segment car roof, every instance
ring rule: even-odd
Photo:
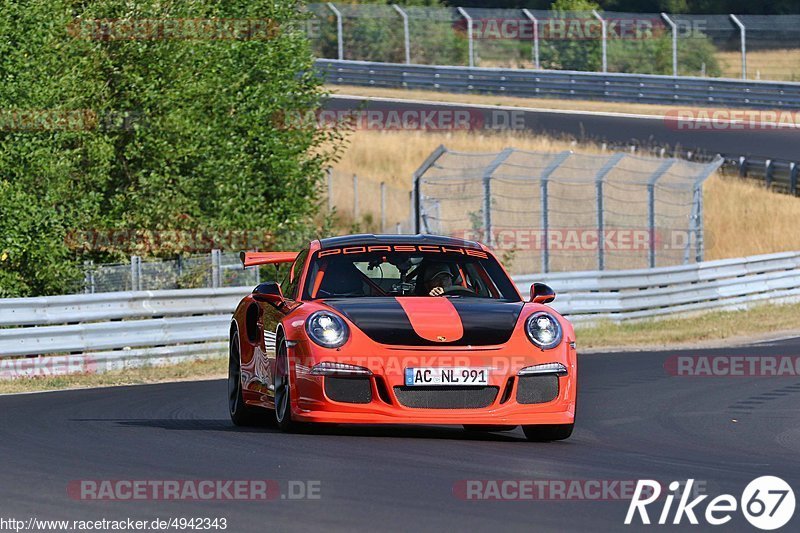
[[[326,238],[318,240],[322,249],[351,246],[368,245],[423,245],[446,246],[458,246],[464,248],[482,249],[480,245],[476,242],[450,237],[425,234],[408,235],[388,234],[357,234]]]

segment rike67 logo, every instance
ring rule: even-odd
[[[652,518],[648,512],[648,506],[652,505],[650,511],[658,511],[662,491],[661,484],[654,480],[639,480],[625,518],[625,524],[629,525],[640,520],[642,524],[652,524],[651,520],[660,525],[668,524],[679,525],[684,519],[689,523],[695,525],[699,524],[698,516],[704,519],[707,524],[715,526],[729,523],[738,509],[751,525],[762,530],[775,530],[787,524],[793,518],[796,503],[794,493],[790,485],[780,478],[773,476],[762,476],[751,481],[745,488],[739,500],[729,494],[722,494],[704,503],[709,495],[698,495],[691,499],[695,479],[688,479],[685,484],[675,481],[669,484],[669,492],[663,499],[663,504],[659,513]],[[673,504],[677,498],[678,501],[673,510]]]

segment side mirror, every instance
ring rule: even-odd
[[[284,300],[280,286],[276,281],[268,281],[260,284],[253,289],[252,294],[253,298],[257,301],[270,303],[277,306],[282,304]]]
[[[556,295],[555,291],[547,285],[542,283],[535,283],[531,285],[530,292],[530,301],[534,303],[545,304],[551,302],[555,299]]]

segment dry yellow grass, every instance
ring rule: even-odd
[[[576,335],[580,348],[603,349],[622,347],[657,347],[673,349],[681,346],[686,347],[697,348],[698,343],[706,343],[728,339],[736,339],[742,343],[781,332],[787,335],[796,335],[800,321],[800,304],[776,305],[758,305],[746,310],[730,311],[716,311],[684,317],[668,317],[643,321],[618,324],[602,323],[591,326],[576,326]]]
[[[360,96],[428,100],[433,101],[452,102],[466,104],[501,105],[507,106],[604,112],[609,112],[663,116],[668,111],[675,108],[673,106],[612,102],[542,98],[526,98],[495,95],[461,94],[422,90],[394,89],[339,85],[329,85],[325,88],[334,94]]]
[[[758,50],[752,50],[752,45],[747,54],[747,73],[749,79],[793,81],[800,80],[800,49]],[[739,51],[726,51],[716,53],[724,77],[741,78],[741,55]]]
[[[9,394],[38,391],[99,387],[133,385],[138,384],[222,378],[226,376],[228,363],[227,356],[221,356],[203,360],[185,362],[173,365],[140,367],[98,374],[82,374],[28,378],[0,381],[0,394]]]
[[[733,177],[722,177],[714,175],[707,181],[704,191],[705,204],[706,258],[709,260],[800,249],[800,232],[797,227],[800,216],[800,198],[770,191],[756,183]],[[426,157],[441,143],[454,150],[477,152],[497,152],[506,147],[554,152],[570,149],[584,153],[601,153],[600,147],[593,145],[576,145],[572,142],[511,132],[491,134],[476,134],[467,132],[437,133],[413,131],[388,131],[382,132],[361,130],[352,133],[348,147],[334,170],[349,175],[356,173],[368,180],[382,181],[401,190],[411,190],[412,174]],[[362,197],[364,205],[376,202]]]
[[[390,185],[410,190],[414,172],[436,147],[443,144],[451,150],[477,152],[496,152],[508,147],[512,147],[527,150],[549,151],[560,151],[576,148],[576,143],[567,141],[510,131],[487,134],[478,134],[461,131],[442,133],[434,133],[419,131],[381,131],[359,130],[351,134],[349,145],[338,164],[334,165],[334,170],[350,175],[355,173],[374,179],[378,178]],[[599,145],[583,145],[580,151],[588,153],[601,153]]]
[[[706,259],[717,259],[794,250],[800,250],[800,198],[773,192],[755,182],[733,177],[712,176],[706,183],[704,190],[704,206],[706,237]]]

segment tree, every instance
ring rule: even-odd
[[[324,168],[335,154],[336,130],[287,126],[286,115],[315,113],[324,94],[313,72],[313,58],[296,1],[199,1],[170,3],[146,0],[131,4],[123,0],[95,0],[76,4],[66,0],[35,0],[23,8],[8,0],[0,8],[0,45],[1,109],[38,110],[55,115],[85,111],[91,119],[71,127],[21,128],[13,124],[0,133],[0,296],[62,293],[79,280],[79,262],[88,256],[100,260],[124,256],[121,250],[83,255],[67,237],[72,233],[95,229],[216,231],[242,231],[272,236],[252,245],[267,247],[276,241],[297,240],[307,231],[318,206],[318,194]],[[150,249],[154,255],[171,255],[176,251],[167,243]]]

